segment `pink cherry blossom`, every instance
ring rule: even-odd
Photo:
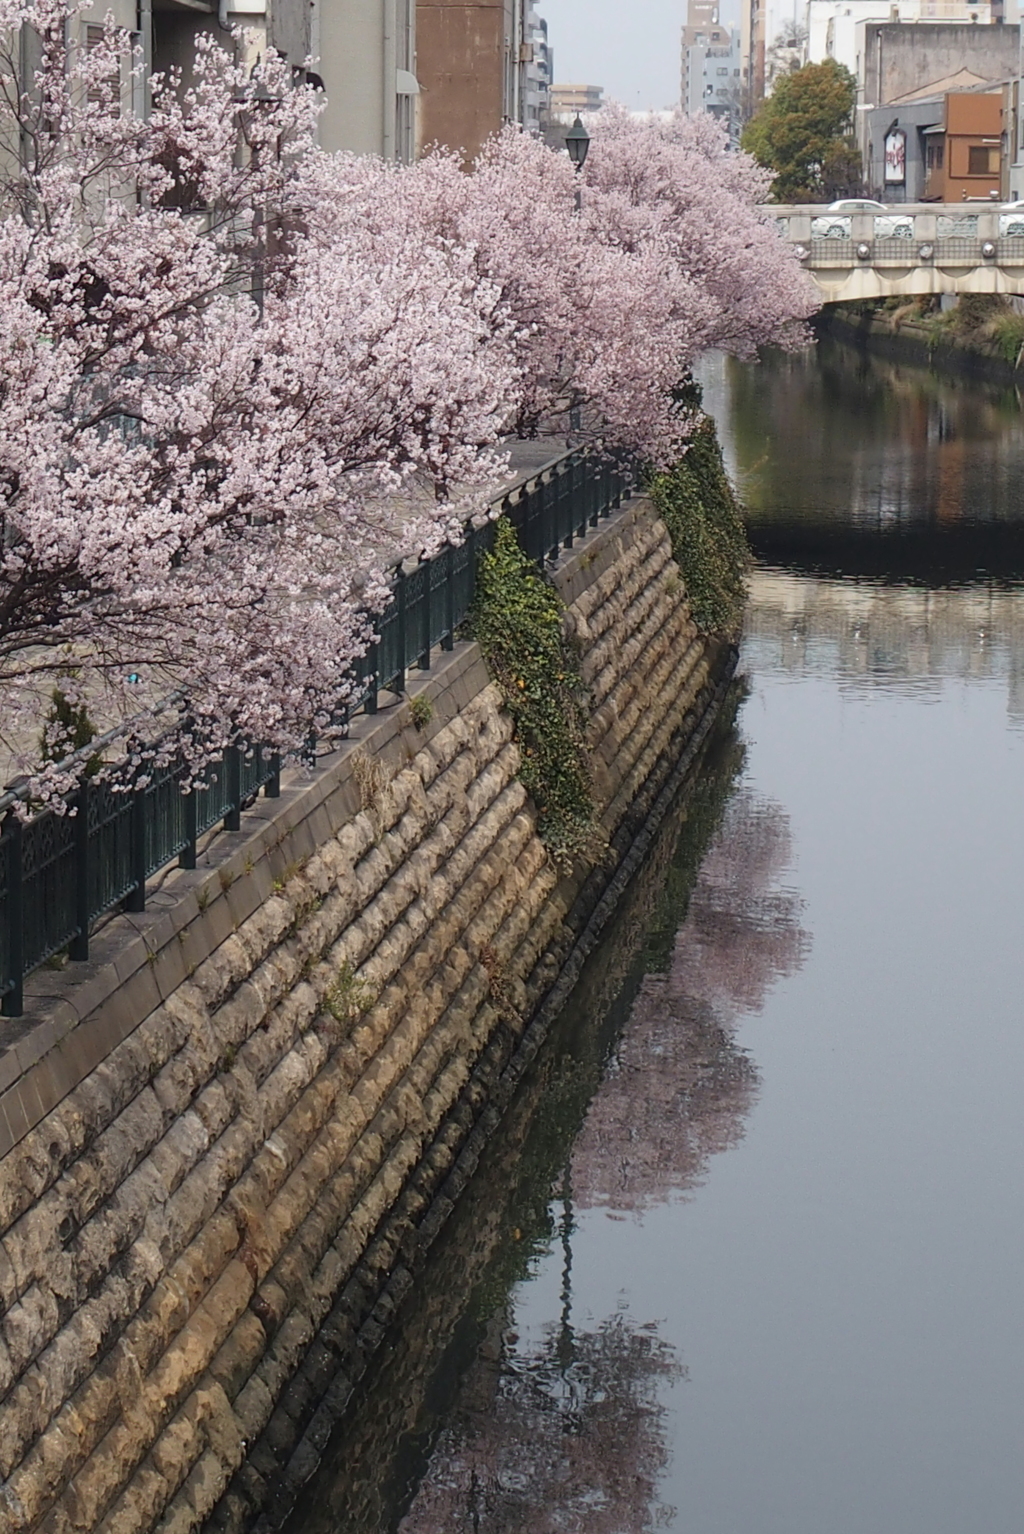
[[[272,51],[252,70],[200,33],[188,88],[176,77],[152,81],[153,109],[144,121],[128,110],[126,80],[143,65],[112,21],[89,50],[67,43],[80,32],[78,0],[0,0],[0,494],[0,745],[27,771],[38,767],[40,717],[56,682],[108,726],[147,701],[179,692],[215,742],[239,732],[287,750],[328,725],[346,695],[348,663],[366,647],[394,560],[459,537],[465,518],[482,514],[505,476],[502,436],[574,429],[581,439],[666,464],[682,450],[685,427],[671,392],[703,349],[717,344],[743,351],[784,335],[811,307],[805,279],[756,205],[764,178],[747,157],[727,154],[713,130],[680,122],[661,130],[614,115],[594,138],[579,212],[569,158],[510,128],[488,144],[471,173],[442,151],[408,168],[315,148],[318,96]],[[32,78],[21,80],[19,29],[35,39]],[[40,794],[62,786],[53,769]]]

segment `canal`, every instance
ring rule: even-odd
[[[436,1247],[424,1279],[369,1371],[289,1527],[289,1534],[628,1534],[1019,1534],[1024,1506],[1024,1112],[1024,418],[1018,397],[821,347],[749,367],[714,359],[703,382],[747,506],[757,555],[738,684],[695,794],[670,819],[474,1185]]]

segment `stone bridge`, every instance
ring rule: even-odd
[[[882,212],[838,213],[822,205],[765,206],[764,212],[774,218],[784,238],[794,246],[819,289],[823,304],[904,295],[975,293],[1024,294],[1024,211],[1006,211],[989,204],[925,204],[902,204]]]

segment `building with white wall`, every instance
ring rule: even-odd
[[[857,26],[863,23],[939,23],[985,25],[1003,21],[1014,22],[1018,21],[1018,0],[910,0],[902,0],[897,4],[880,0],[807,0],[807,62],[818,63],[833,57],[856,75],[858,71],[857,50]]]

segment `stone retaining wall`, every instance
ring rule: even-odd
[[[335,1420],[498,1118],[560,980],[596,929],[654,801],[712,711],[728,652],[697,637],[663,526],[646,500],[637,500],[564,558],[554,577],[565,596],[594,704],[591,750],[608,851],[601,865],[560,880],[538,840],[508,717],[475,645],[463,644],[411,690],[431,699],[431,721],[417,730],[404,700],[357,725],[347,745],[248,814],[241,832],[212,837],[195,872],[175,871],[153,891],[146,914],[118,917],[96,938],[92,963],[33,976],[26,1017],[0,1053],[0,1525],[5,1534],[183,1534],[203,1526],[273,1529],[316,1464]]]

